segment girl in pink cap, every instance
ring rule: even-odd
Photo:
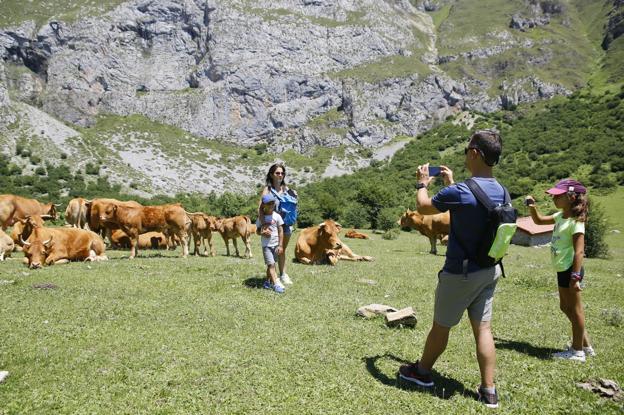
[[[581,300],[581,282],[584,276],[583,262],[584,256],[584,240],[585,226],[588,216],[588,208],[587,189],[578,181],[571,179],[563,179],[545,193],[552,195],[554,204],[560,211],[552,215],[541,215],[538,211],[533,196],[527,196],[526,202],[530,209],[531,216],[534,222],[539,225],[554,224],[551,246],[551,254],[552,262],[558,277],[560,307],[572,324],[572,344],[565,351],[552,354],[554,358],[573,360],[584,362],[587,355],[595,357],[595,352],[590,344],[585,327],[585,319],[583,306]]]

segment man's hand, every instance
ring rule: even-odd
[[[443,178],[444,182],[446,186],[450,185],[454,183],[453,174],[452,170],[446,166],[442,165],[439,167],[441,168],[441,172],[440,174]]]
[[[277,250],[277,254],[280,255],[282,255],[284,250],[282,246],[280,246],[282,245],[278,246]]]
[[[436,178],[434,177],[430,177],[429,174],[429,163],[426,163],[426,164],[418,166],[416,174],[418,183],[421,183],[427,186]]]

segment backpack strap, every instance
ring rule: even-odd
[[[469,178],[464,181],[475,197],[489,212],[493,210],[495,206],[491,200],[474,179]]]

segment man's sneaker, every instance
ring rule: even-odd
[[[414,362],[416,363],[410,364],[401,365],[399,369],[399,377],[404,380],[415,383],[420,386],[425,387],[431,387],[435,384],[432,379],[431,373],[423,374],[418,373],[418,361]]]
[[[273,286],[270,281],[266,280],[265,280],[263,284],[263,288],[266,289],[273,289]]]
[[[273,288],[276,293],[284,293],[285,291],[285,287],[278,281],[277,281]]]
[[[491,408],[498,408],[498,396],[496,390],[494,393],[490,393],[480,386],[479,386],[477,390],[478,397],[478,401],[483,403],[486,407]]]
[[[279,277],[281,281],[284,285],[292,285],[293,283],[288,274],[283,274]]]
[[[597,356],[596,355],[596,353],[592,346],[586,346],[588,347],[583,347],[583,352],[584,352],[586,356],[593,357]]]
[[[586,360],[586,356],[584,351],[578,351],[571,348],[570,349],[559,352],[552,354],[552,357],[558,359],[573,360],[583,362],[587,361]]]

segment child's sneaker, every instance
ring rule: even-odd
[[[280,294],[285,292],[285,287],[278,281],[277,281],[273,288],[276,293],[280,293]]]
[[[573,360],[582,362],[586,362],[586,356],[583,350],[579,351],[572,349],[574,348],[570,348],[566,350],[552,354],[552,357],[558,359]]]
[[[263,284],[263,288],[266,289],[273,289],[273,286],[270,281],[266,280],[265,280]]]
[[[498,408],[498,397],[496,389],[494,393],[490,393],[480,386],[479,386],[477,390],[478,397],[478,401],[483,403],[486,407],[491,408]]]
[[[597,356],[596,355],[596,353],[592,346],[586,346],[588,347],[583,347],[583,352],[584,352],[586,356],[593,357]]]
[[[283,274],[279,277],[281,281],[284,285],[292,285],[293,283],[288,274]]]

